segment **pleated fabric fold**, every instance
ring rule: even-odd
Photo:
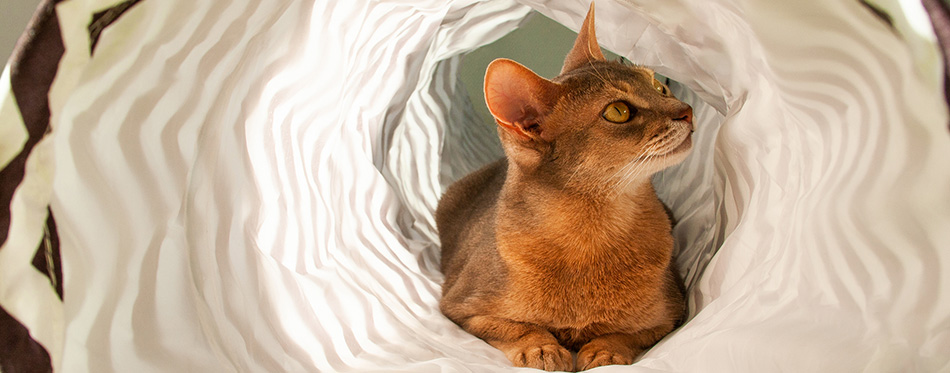
[[[13,198],[15,231],[0,252],[0,303],[49,353],[53,368],[63,371],[234,371],[421,372],[514,370],[502,353],[462,330],[439,313],[439,245],[433,215],[442,191],[453,181],[502,155],[494,125],[480,120],[458,76],[465,54],[504,36],[536,11],[576,31],[590,3],[581,0],[263,1],[140,0],[98,32],[94,50],[90,48],[89,18],[120,1],[68,0],[56,6],[65,51],[49,94],[50,130],[33,153],[35,167]],[[890,25],[859,2],[691,0],[657,1],[597,2],[598,38],[608,49],[673,79],[674,94],[695,107],[695,149],[686,161],[655,176],[655,188],[674,213],[679,268],[688,289],[690,320],[631,366],[605,367],[602,371],[817,371],[937,371],[950,369],[950,253],[945,250],[950,238],[950,137],[939,50],[931,34],[915,34],[894,2],[880,2],[897,21]],[[52,291],[34,299],[23,289],[49,286],[49,279],[38,274],[15,284],[11,273],[25,273],[21,258],[35,253],[51,210],[62,258],[63,302]],[[8,97],[2,97],[0,113],[4,163],[26,139]],[[44,317],[28,316],[36,309],[47,309]]]

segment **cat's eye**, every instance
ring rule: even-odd
[[[602,114],[602,117],[607,120],[614,123],[625,123],[630,119],[631,115],[631,109],[629,105],[621,101],[617,101],[607,105]]]
[[[662,83],[656,79],[653,80],[653,85],[656,90],[664,96],[669,94],[669,89]]]

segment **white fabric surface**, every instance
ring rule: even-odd
[[[461,330],[439,313],[438,245],[432,215],[444,186],[499,154],[492,124],[477,122],[456,75],[463,54],[510,32],[533,8],[575,30],[589,5],[583,0],[261,1],[145,0],[104,32],[92,58],[84,30],[90,14],[111,2],[70,0],[58,6],[67,52],[51,94],[54,132],[48,140],[55,165],[51,200],[62,242],[65,294],[60,325],[27,325],[33,330],[62,330],[61,347],[47,345],[61,371],[406,371],[500,371],[512,368],[501,353]],[[690,320],[632,366],[605,367],[597,371],[771,372],[950,371],[950,137],[938,74],[908,46],[913,35],[894,33],[856,1],[604,0],[597,3],[598,38],[604,46],[682,83],[673,89],[696,109],[696,149],[686,162],[655,177],[658,190],[677,216],[678,263],[689,287]]]

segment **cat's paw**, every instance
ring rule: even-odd
[[[629,348],[620,346],[612,346],[604,344],[595,343],[591,343],[581,348],[578,354],[576,367],[577,371],[581,371],[607,365],[627,365],[632,364],[635,354],[633,350]]]
[[[546,371],[571,371],[573,367],[573,359],[571,353],[563,347],[557,344],[544,344],[540,345],[528,345],[521,347],[513,348],[506,352],[507,356],[516,367],[527,367],[545,370]]]

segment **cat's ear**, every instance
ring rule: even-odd
[[[597,60],[602,61],[606,60],[598,44],[595,33],[594,14],[594,3],[591,2],[590,8],[584,21],[580,29],[572,49],[566,56],[561,72],[561,74],[587,65],[591,61]]]
[[[487,106],[499,125],[520,140],[548,141],[553,138],[552,128],[547,128],[542,123],[545,116],[552,110],[560,96],[560,86],[536,74],[526,67],[514,61],[507,59],[495,59],[488,67],[486,72],[484,90]]]

